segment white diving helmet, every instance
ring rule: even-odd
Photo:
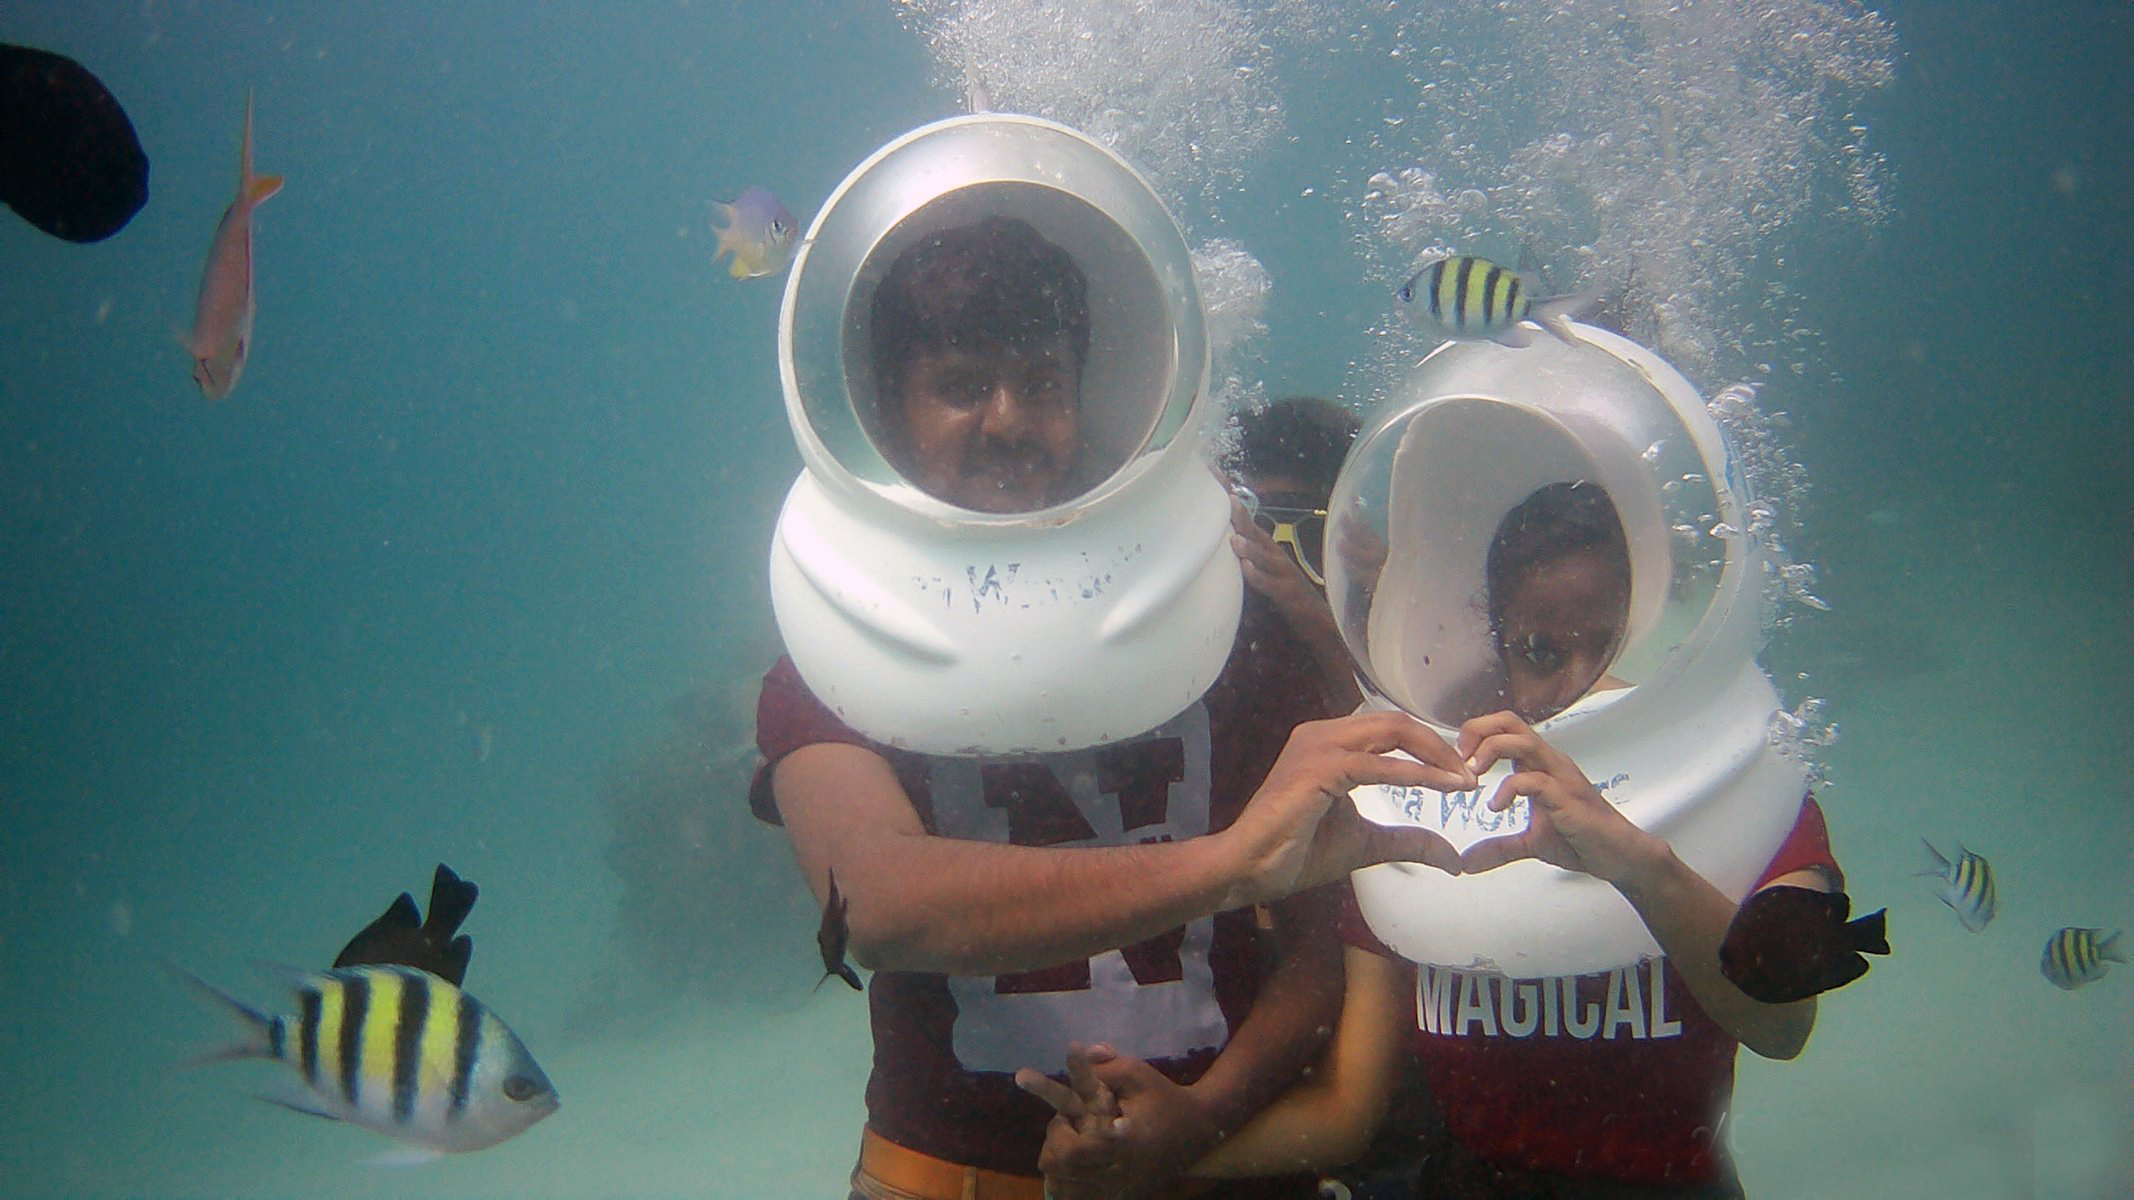
[[[1331,497],[1327,550],[1329,602],[1377,707],[1397,707],[1438,728],[1448,741],[1466,718],[1512,707],[1579,764],[1612,803],[1735,901],[1748,893],[1795,822],[1808,783],[1802,766],[1780,755],[1767,731],[1780,699],[1761,667],[1763,559],[1743,512],[1751,499],[1720,431],[1691,384],[1650,350],[1609,332],[1575,324],[1576,345],[1548,336],[1517,349],[1480,341],[1451,341],[1428,356],[1358,439]],[[1629,965],[1660,952],[1632,907],[1606,882],[1529,859],[1467,877],[1403,863],[1372,867],[1352,876],[1361,909],[1372,929],[1393,950],[1417,963],[1524,978],[1586,974]],[[1606,636],[1565,626],[1593,657],[1592,667],[1545,706],[1514,675],[1572,661],[1568,641],[1514,628],[1550,602],[1508,564],[1536,562],[1519,539],[1551,525],[1546,513],[1579,509],[1611,548],[1586,562],[1613,562],[1613,584],[1597,588]],[[1471,793],[1371,786],[1352,793],[1358,812],[1380,824],[1429,826],[1458,848],[1526,826],[1525,799],[1499,815],[1485,806],[1510,764],[1497,764]]]
[[[775,530],[769,576],[774,612],[788,652],[811,691],[851,726],[884,744],[926,753],[1006,755],[1079,749],[1140,734],[1185,710],[1215,681],[1230,653],[1242,600],[1241,572],[1228,544],[1229,498],[1204,461],[1208,353],[1203,309],[1183,234],[1145,181],[1112,152],[1072,129],[1033,117],[989,113],[934,123],[898,138],[861,163],[832,194],[810,229],[787,283],[778,331],[783,395],[805,468],[789,494]],[[974,503],[929,472],[905,366],[889,330],[906,330],[912,263],[983,228],[1011,227],[1047,263],[1063,253],[1085,296],[1075,448],[1035,505]],[[987,288],[1023,288],[1022,272],[984,269]]]

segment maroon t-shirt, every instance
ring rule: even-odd
[[[1714,1178],[1718,1164],[1710,1151],[1722,1134],[1739,1043],[1702,1011],[1673,967],[1662,957],[1591,975],[1525,980],[1409,963],[1409,1018],[1414,1048],[1447,1133],[1478,1158],[1493,1165],[1641,1185],[1702,1183]],[[1804,800],[1798,820],[1755,886],[1804,868],[1820,866],[1841,882],[1821,809],[1811,797]],[[1398,960],[1365,926],[1351,895],[1343,920],[1349,943]]]
[[[1025,1065],[1058,1072],[1069,1040],[1104,1040],[1185,1084],[1199,1078],[1246,1016],[1271,966],[1249,909],[1201,919],[1138,944],[1037,971],[985,978],[887,971],[873,975],[869,993],[875,1059],[866,1095],[870,1127],[894,1142],[944,1160],[999,1171],[1034,1174],[1051,1108],[1013,1085],[1012,1072]],[[884,747],[850,728],[811,693],[788,658],[768,672],[759,697],[758,744],[765,760],[751,790],[751,807],[765,821],[779,821],[770,785],[772,768],[789,752],[817,743],[865,746],[889,761],[930,834],[1030,846],[1110,846],[1186,839],[1227,827],[1263,780],[1295,724],[1322,716],[1315,666],[1272,611],[1249,599],[1236,644],[1223,673],[1203,698],[1160,727],[1132,739],[1083,751],[1001,759],[929,756]]]

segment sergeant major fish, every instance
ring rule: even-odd
[[[727,222],[726,226],[712,226],[718,243],[712,262],[730,253],[729,274],[736,279],[768,276],[783,270],[790,260],[799,228],[793,216],[767,189],[759,186],[748,188],[732,202],[714,202]]]
[[[194,360],[193,377],[207,399],[222,399],[232,392],[247,360],[255,313],[252,212],[284,186],[282,176],[257,176],[253,169],[252,98],[248,91],[237,194],[220,221],[204,267],[188,349]]]
[[[1574,341],[1567,323],[1599,302],[1598,290],[1567,295],[1536,298],[1518,274],[1486,259],[1469,255],[1449,255],[1426,262],[1396,293],[1411,320],[1425,328],[1455,339],[1486,339],[1521,348],[1531,341],[1522,324],[1532,320],[1568,343]]]
[[[2095,928],[2065,927],[2050,935],[2041,958],[2040,968],[2046,979],[2063,990],[2070,990],[2102,978],[2107,973],[2106,962],[2124,963],[2128,961],[2117,949],[2119,930],[2100,938],[2101,931]]]
[[[1938,877],[1941,881],[1934,894],[1956,912],[1964,927],[1973,932],[1981,931],[1993,918],[1997,910],[1998,900],[1993,870],[1986,859],[1957,844],[1958,858],[1952,862],[1923,840],[1933,865],[1917,875]]]
[[[266,1016],[189,973],[178,973],[238,1019],[245,1032],[238,1040],[200,1056],[195,1062],[256,1058],[274,1059],[293,1068],[295,1085],[261,1097],[297,1111],[358,1125],[394,1138],[411,1148],[402,1158],[416,1162],[442,1153],[481,1150],[514,1136],[557,1110],[556,1090],[517,1036],[483,1004],[436,976],[409,967],[368,965],[293,975],[297,1013]]]

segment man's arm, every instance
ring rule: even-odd
[[[856,960],[867,969],[991,975],[1039,969],[1144,940],[1221,909],[1236,880],[1211,837],[1148,845],[1064,849],[1027,847],[936,836],[927,832],[889,763],[873,751],[853,745],[824,743],[801,748],[779,762],[773,774],[773,792],[802,872],[822,902],[832,867],[847,908],[848,943]]]
[[[1398,714],[1378,713],[1299,725],[1261,787],[1234,823],[1220,833],[1163,844],[1087,848],[1033,848],[939,837],[926,832],[889,763],[871,750],[838,742],[806,745],[777,762],[772,789],[801,869],[820,901],[833,868],[844,898],[852,954],[869,969],[988,975],[1038,969],[1145,940],[1208,914],[1309,889],[1373,863],[1406,859],[1457,871],[1457,855],[1429,830],[1380,828],[1357,817],[1345,796],[1365,783],[1462,789],[1475,783],[1452,749],[1422,725]]]

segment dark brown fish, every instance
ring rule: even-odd
[[[1737,911],[1719,953],[1722,974],[1753,999],[1767,1003],[1783,1003],[1801,999],[1846,985],[1864,975],[1870,966],[1863,954],[1889,955],[1884,909],[1855,920],[1847,920],[1850,904],[1847,894],[1776,885],[1753,894]]]
[[[458,986],[462,985],[472,952],[471,936],[454,934],[469,913],[478,895],[477,885],[461,878],[442,862],[436,867],[427,918],[421,916],[411,895],[404,891],[383,914],[351,939],[332,963],[335,968],[369,964],[398,964],[425,970]]]
[[[828,894],[817,938],[825,974],[817,983],[816,989],[832,975],[840,978],[856,991],[863,990],[863,985],[856,971],[846,960],[849,933],[846,922],[847,901],[840,893],[832,871],[828,875]]]
[[[124,227],[147,200],[149,163],[128,117],[114,96],[91,72],[70,58],[25,46],[0,44],[0,200],[45,233],[78,243],[101,241]]]

